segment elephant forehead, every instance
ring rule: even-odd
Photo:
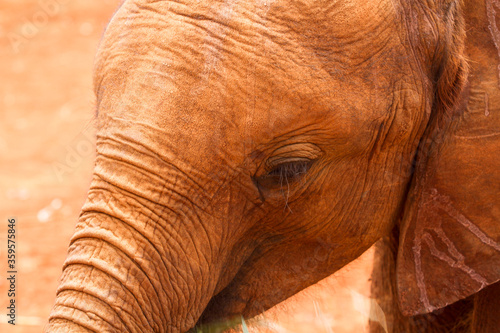
[[[187,5],[177,2],[126,1],[110,23],[97,57],[95,80],[100,111],[105,110],[113,116],[150,124],[186,135],[212,130],[222,134],[225,140],[243,141],[249,138],[258,142],[294,128],[300,129],[326,123],[345,136],[351,136],[351,129],[383,117],[394,98],[391,88],[404,74],[407,61],[395,34],[383,32],[396,27],[394,9],[383,0],[367,2],[349,1],[331,1],[319,7],[318,2],[282,1],[200,1]]]
[[[243,58],[267,57],[274,54],[280,55],[284,50],[290,60],[305,65],[310,65],[312,58],[322,62],[325,68],[334,63],[336,67],[347,69],[359,66],[385,49],[390,48],[401,32],[397,12],[389,0],[362,1],[358,0],[330,1],[297,1],[283,0],[239,1],[199,1],[186,3],[167,1],[147,1],[129,0],[124,3],[109,25],[98,58],[98,67],[117,54],[122,52],[130,57],[143,56],[156,48],[156,57],[162,57],[162,50],[164,60],[177,56],[185,63],[186,68],[202,75],[212,71],[222,58],[233,58],[241,68]]]

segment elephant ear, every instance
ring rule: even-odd
[[[500,31],[500,0],[474,0],[464,2],[456,1],[453,8],[455,13],[447,16],[454,21],[445,24],[448,28],[452,27],[451,46],[446,48],[440,75],[435,88],[435,98],[430,120],[417,154],[416,166],[400,226],[400,237],[397,261],[397,286],[401,311],[406,315],[415,315],[434,311],[477,292],[500,279]],[[461,58],[461,54],[466,57],[469,69]]]

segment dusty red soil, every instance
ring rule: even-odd
[[[0,262],[0,332],[40,332],[51,309],[68,244],[89,184],[93,161],[93,123],[92,64],[98,42],[106,24],[120,0],[87,1],[83,0],[56,0],[41,2],[34,0],[4,0],[0,5],[0,117]],[[262,317],[255,319],[250,332],[361,332],[365,331],[367,298],[369,286],[367,281],[370,267],[370,254],[366,254],[363,260],[355,262],[342,271],[269,311]],[[6,277],[7,219],[14,217],[17,221],[17,280],[16,293],[17,315],[16,326],[7,325],[6,308],[8,302]],[[53,3],[48,8],[40,3]]]

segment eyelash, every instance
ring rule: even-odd
[[[281,188],[289,185],[295,182],[301,178],[310,168],[313,162],[312,160],[301,160],[297,161],[281,163],[272,168],[268,173],[264,175],[259,178],[258,183],[262,186],[266,188]]]
[[[280,164],[271,170],[267,175],[269,177],[275,177],[279,179],[283,183],[289,183],[295,181],[308,171],[311,165],[311,161],[298,161],[296,162],[292,162],[284,163]]]

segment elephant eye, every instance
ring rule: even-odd
[[[299,158],[301,159],[284,161],[275,165],[271,167],[269,171],[258,179],[259,185],[268,188],[279,188],[283,187],[288,186],[300,179],[303,175],[307,173],[314,161],[309,159],[303,158]]]

